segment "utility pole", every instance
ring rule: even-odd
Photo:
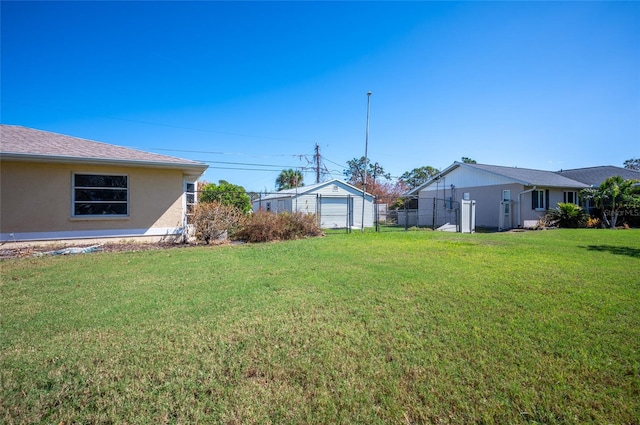
[[[320,164],[320,157],[319,146],[316,142],[315,149],[315,154],[314,159],[315,157],[316,173],[316,183],[320,183],[320,173],[321,175],[320,169],[321,165]]]
[[[365,161],[364,165],[363,188],[363,195],[362,216],[361,231],[364,232],[365,222],[365,215],[366,193],[367,172],[368,158],[368,149],[369,127],[370,102],[371,91],[367,91],[367,114],[366,127],[365,150]]]

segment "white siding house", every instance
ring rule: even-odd
[[[297,188],[284,190],[263,196],[253,201],[253,211],[263,210],[277,213],[298,211],[317,215],[321,228],[362,228],[364,212],[364,227],[374,227],[374,204],[372,195],[366,193],[363,201],[363,191],[339,179],[334,179],[329,181]]]

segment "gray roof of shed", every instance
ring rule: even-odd
[[[0,129],[0,153],[4,158],[61,162],[95,162],[153,166],[158,167],[185,168],[202,172],[206,171],[207,165],[200,162],[164,155],[152,153],[115,145],[20,126],[1,124]]]
[[[331,184],[335,184],[344,186],[346,188],[350,188],[360,192],[362,192],[362,190],[350,184],[339,179],[332,179],[327,181],[299,187],[295,188],[288,189],[284,189],[275,193],[272,193],[260,198],[261,201],[273,199],[286,198],[292,198],[312,192],[317,189],[325,186]],[[366,196],[371,197],[372,195],[366,192]]]
[[[626,180],[633,179],[640,180],[640,171],[638,171],[612,166],[598,166],[592,167],[559,171],[557,174],[576,180],[591,186],[598,186],[607,178],[615,176],[620,176]]]

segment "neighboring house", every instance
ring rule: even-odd
[[[611,166],[599,166],[593,167],[558,171],[558,174],[581,182],[595,188],[599,186],[608,178],[615,176],[619,176],[626,180],[635,180],[640,181],[640,171]],[[582,201],[581,206],[592,215],[600,217],[600,212],[594,208],[593,201]],[[637,213],[636,208],[627,212],[631,214],[627,217],[627,221],[636,224],[640,222],[640,218]],[[635,185],[640,186],[639,182]]]
[[[557,174],[561,175],[588,185],[592,187],[597,187],[605,181],[608,177],[619,176],[626,180],[640,180],[640,171],[639,171],[612,166],[598,166],[593,167],[565,170],[560,170]]]
[[[19,126],[0,125],[0,241],[56,240],[86,238],[157,238],[182,235],[186,228],[186,212],[195,201],[195,183],[208,166],[199,162],[146,152]]]
[[[362,228],[363,219],[363,191],[339,179],[334,179],[326,182],[281,191],[261,197],[253,201],[253,207],[254,211],[262,210],[276,213],[297,211],[306,213],[317,214],[320,227],[325,228]],[[364,227],[374,227],[374,204],[372,195],[366,194],[364,198]]]
[[[475,215],[477,227],[497,228],[501,230],[523,227],[533,227],[546,213],[547,209],[553,208],[560,202],[578,203],[578,193],[589,185],[555,172],[521,168],[456,162],[431,179],[407,194],[418,196],[417,224],[421,226],[432,226],[435,205],[446,205],[445,209],[455,217],[455,209],[462,199],[476,201]]]

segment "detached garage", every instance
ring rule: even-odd
[[[261,196],[253,202],[253,211],[263,210],[277,213],[298,211],[317,215],[321,228],[361,228],[363,221],[363,191],[337,178],[329,181],[297,188],[284,190],[276,193]],[[374,207],[373,196],[365,193],[364,200],[364,227],[374,227]]]

